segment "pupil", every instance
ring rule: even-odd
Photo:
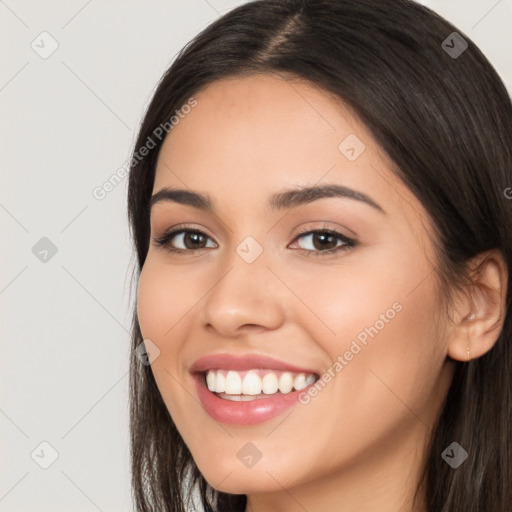
[[[325,248],[331,244],[332,246],[332,241],[334,237],[333,235],[327,234],[318,233],[313,236],[315,241],[321,240],[320,244],[314,243],[316,249],[320,249]],[[198,245],[202,236],[200,233],[196,233],[192,232],[187,234],[185,238],[185,245],[189,248],[195,249]],[[188,241],[192,241],[191,245],[194,247],[189,247]]]
[[[185,244],[190,250],[190,248],[194,249],[198,248],[197,245],[198,238],[202,237],[203,236],[199,233],[188,233],[188,234],[185,238]],[[189,247],[187,243],[186,242],[190,239],[186,237],[189,237],[193,240],[192,247]],[[194,247],[194,243],[196,244]]]
[[[319,247],[315,244],[314,243],[316,249],[321,248],[319,249],[325,248],[326,245],[325,244],[326,238],[327,240],[327,246],[329,243],[329,239],[331,239],[331,244],[334,237],[335,236],[328,234],[316,234],[316,236],[324,241],[320,245],[320,247]]]

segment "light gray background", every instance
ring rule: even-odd
[[[205,26],[242,0],[127,1],[113,0],[34,1],[0,0],[0,44],[2,60],[0,71],[0,99],[2,123],[0,193],[1,252],[0,269],[1,347],[0,370],[0,512],[116,511],[132,510],[129,483],[128,410],[129,329],[131,314],[129,291],[132,263],[126,212],[126,179],[102,200],[93,198],[92,190],[110,178],[129,158],[140,120],[157,82],[180,48]],[[512,91],[512,0],[434,0],[422,2],[446,17],[476,42]],[[48,237],[58,250],[43,263],[31,250],[42,237]],[[30,47],[33,41],[46,51],[50,48],[50,39],[40,40],[45,30],[58,42],[58,49],[45,60]],[[51,449],[41,443],[47,441],[58,453],[58,459],[46,470],[37,464],[51,461]]]

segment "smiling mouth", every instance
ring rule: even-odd
[[[296,372],[267,369],[254,369],[243,371],[220,369],[211,369],[203,372],[205,383],[209,391],[222,399],[234,401],[250,401],[288,394],[294,391],[299,391],[309,386],[318,380],[319,376],[313,373]]]

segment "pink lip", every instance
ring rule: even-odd
[[[278,393],[267,398],[256,399],[251,401],[240,402],[222,399],[208,389],[205,382],[204,372],[210,369],[245,370],[261,368],[295,372],[311,373],[318,375],[314,370],[297,367],[265,356],[257,355],[235,356],[227,354],[217,354],[197,359],[190,369],[196,384],[197,393],[203,407],[210,416],[217,421],[230,424],[241,425],[251,425],[266,421],[279,415],[297,403],[299,394],[307,391],[312,384],[301,390],[283,394]]]
[[[236,370],[241,371],[253,369],[267,369],[287,371],[301,373],[310,373],[318,375],[318,371],[311,369],[298,367],[266,356],[255,354],[241,355],[237,356],[229,354],[224,354],[215,354],[203,357],[195,361],[189,370],[192,373],[204,372],[211,369],[217,369]]]

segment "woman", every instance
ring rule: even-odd
[[[134,308],[132,349],[148,359],[133,357],[131,369],[131,436],[133,489],[137,510],[183,511],[194,483],[205,511],[269,511],[494,512],[512,510],[511,445],[511,379],[512,373],[510,287],[512,203],[512,108],[509,95],[493,67],[469,38],[429,9],[407,0],[261,0],[238,7],[213,23],[184,48],[161,80],[139,130],[129,182],[128,203],[130,224],[137,255],[137,302]]]

